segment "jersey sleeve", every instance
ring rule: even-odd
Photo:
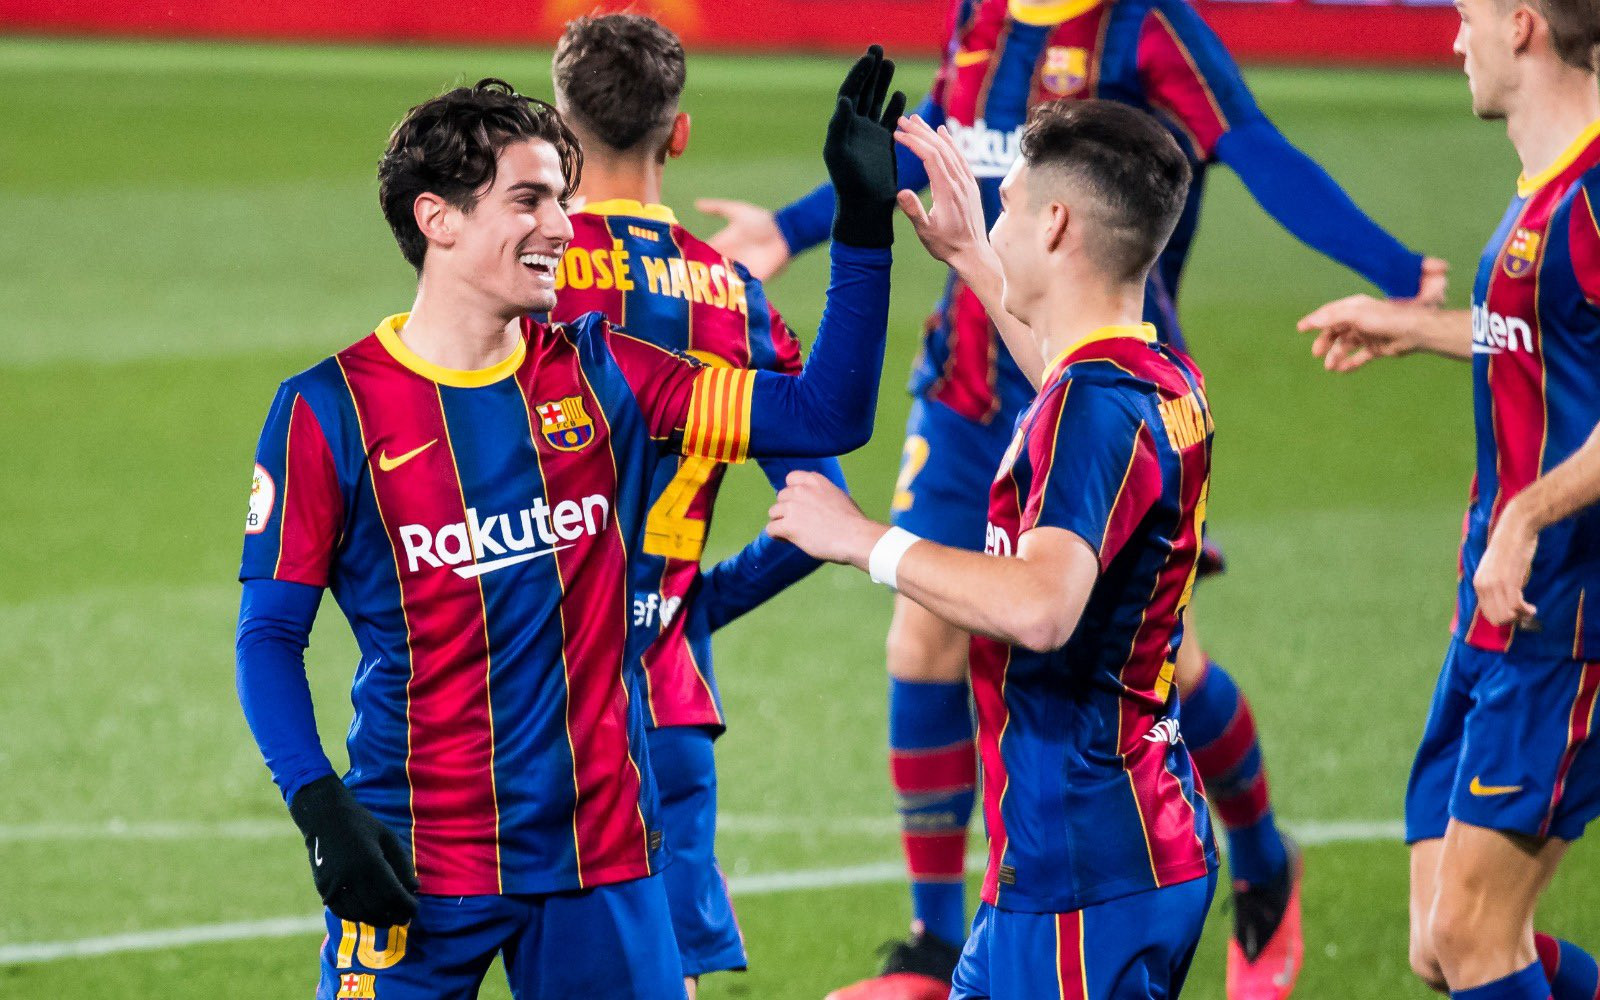
[[[1591,170],[1584,178],[1574,197],[1569,226],[1570,255],[1576,278],[1586,300],[1596,308],[1600,308],[1600,171]]]
[[[1188,135],[1196,157],[1210,161],[1221,137],[1231,129],[1261,115],[1234,61],[1214,32],[1187,3],[1155,4],[1146,16],[1139,33],[1137,59],[1140,80],[1150,105],[1167,114]]]
[[[1034,472],[1022,520],[1027,527],[1055,527],[1075,533],[1097,551],[1102,568],[1108,565],[1126,543],[1134,529],[1161,493],[1161,471],[1151,430],[1128,399],[1107,386],[1070,378],[1057,393],[1054,406],[1045,408],[1032,425],[1025,445]]]
[[[271,579],[320,587],[327,587],[333,556],[341,539],[345,505],[332,452],[312,406],[289,382],[280,387],[260,436],[250,492],[240,579]]]
[[[756,372],[746,369],[709,367],[692,358],[611,329],[608,334],[611,351],[645,418],[652,437],[682,454],[740,463],[748,457],[751,400]]]

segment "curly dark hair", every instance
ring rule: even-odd
[[[553,79],[560,104],[586,135],[621,153],[659,134],[672,124],[686,81],[686,56],[679,38],[661,23],[640,14],[612,14],[577,18],[568,23],[558,43],[552,65]]]
[[[1103,267],[1123,281],[1143,280],[1170,237],[1185,206],[1193,169],[1173,137],[1152,116],[1123,104],[1105,100],[1055,101],[1036,106],[1028,118],[1020,142],[1020,153],[1031,169],[1057,171],[1088,193],[1094,202],[1090,213],[1100,233],[1094,249]],[[1041,181],[1029,180],[1030,192],[1037,194]]]
[[[498,154],[511,143],[536,138],[552,144],[559,157],[567,193],[575,192],[581,175],[582,155],[579,142],[552,104],[519,94],[507,81],[488,77],[469,87],[457,87],[412,108],[394,129],[378,167],[380,205],[404,257],[420,273],[428,244],[415,221],[414,202],[420,194],[431,193],[468,212],[496,178]]]

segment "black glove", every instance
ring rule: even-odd
[[[897,91],[884,102],[894,71],[894,62],[884,59],[882,47],[874,45],[852,67],[841,86],[835,111],[828,126],[823,155],[836,195],[831,237],[836,241],[861,248],[887,248],[893,243],[893,213],[898,189],[894,132],[906,104],[905,94]]]
[[[400,839],[357,801],[338,777],[330,774],[299,789],[288,808],[305,839],[316,887],[326,907],[341,919],[386,928],[406,923],[416,914],[418,882]]]

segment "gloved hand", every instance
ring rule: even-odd
[[[289,805],[290,813],[305,838],[315,884],[325,906],[339,918],[378,927],[406,924],[416,914],[418,882],[404,848],[398,837],[357,801],[337,775],[328,775],[300,788]]]
[[[822,154],[837,196],[831,236],[835,241],[862,248],[887,248],[893,243],[893,214],[898,185],[893,133],[906,105],[905,95],[897,90],[884,102],[894,71],[894,62],[884,59],[882,47],[874,45],[851,68],[840,88],[836,107],[828,128]]]

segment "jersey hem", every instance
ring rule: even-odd
[[[672,860],[669,852],[663,848],[652,855],[647,864],[633,863],[615,866],[589,873],[581,880],[576,872],[565,873],[558,877],[532,876],[521,878],[503,872],[497,881],[492,873],[481,877],[446,879],[429,879],[422,882],[420,892],[425,895],[460,896],[548,895],[643,879],[659,873]]]
[[[982,898],[985,902],[999,910],[1036,913],[1066,913],[1147,891],[1169,887],[1209,876],[1219,868],[1217,855],[1214,849],[1207,852],[1203,860],[1155,869],[1155,885],[1144,871],[1136,876],[1103,882],[1078,892],[1061,895],[1036,895],[1005,886],[995,892],[985,891]]]

